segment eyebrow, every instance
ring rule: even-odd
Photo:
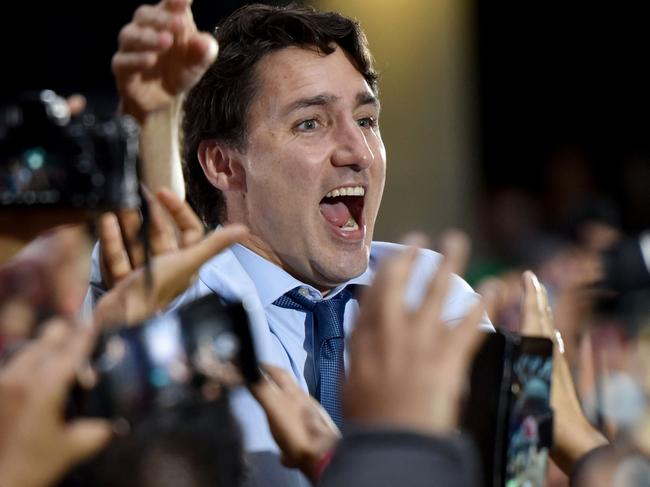
[[[340,99],[340,97],[330,94],[320,94],[315,96],[302,98],[295,101],[288,105],[284,113],[287,115],[294,111],[315,106],[323,106],[334,103]],[[356,96],[357,107],[365,105],[371,105],[379,109],[380,105],[378,98],[373,94],[364,91],[358,93]]]
[[[364,91],[358,93],[356,97],[357,103],[357,107],[365,105],[371,105],[375,107],[379,110],[380,108],[380,103],[378,98],[374,94]]]

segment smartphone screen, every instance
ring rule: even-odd
[[[552,343],[547,339],[523,338],[518,352],[512,364],[512,378],[510,382],[510,406],[507,438],[505,480],[505,487],[543,487],[545,482],[549,449],[551,445],[550,436],[552,428],[550,401],[552,366]]]

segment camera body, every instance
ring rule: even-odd
[[[225,303],[218,295],[210,293],[173,311],[147,320],[134,326],[126,326],[110,330],[101,335],[92,357],[92,367],[96,375],[96,385],[89,390],[77,385],[73,391],[68,415],[119,418],[132,422],[145,416],[151,411],[204,402],[213,398],[206,396],[206,385],[221,385],[233,380],[233,373],[239,375],[234,381],[256,382],[261,376],[249,326],[248,315],[242,303]]]
[[[553,344],[548,338],[524,337],[501,329],[489,335],[474,359],[471,375],[471,392],[464,411],[463,428],[474,437],[482,462],[485,487],[525,486],[544,487],[548,456],[552,443],[553,418],[550,402]]]
[[[15,208],[41,208],[45,207],[91,209],[112,209],[122,207],[135,207],[139,204],[137,171],[138,129],[136,122],[130,117],[113,118],[101,121],[94,115],[87,112],[75,117],[71,117],[67,102],[48,89],[39,92],[22,94],[17,103],[4,106],[0,110],[0,206]]]

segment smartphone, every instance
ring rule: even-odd
[[[246,311],[241,303],[225,303],[218,295],[211,293],[166,314],[154,317],[134,326],[125,326],[106,332],[100,337],[92,359],[92,368],[97,378],[95,386],[89,389],[78,386],[73,390],[69,416],[95,416],[113,418],[119,417],[129,421],[136,420],[154,409],[167,408],[180,404],[208,400],[210,386],[229,386],[255,382],[261,378]]]
[[[465,404],[462,425],[473,437],[478,447],[483,469],[483,485],[487,487],[544,487],[549,451],[552,445],[552,432],[553,418],[550,400],[553,345],[548,338],[524,337],[502,330],[496,332],[489,335],[476,356],[472,366],[470,396]]]

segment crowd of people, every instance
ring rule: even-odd
[[[112,62],[122,112],[140,125],[141,207],[116,209],[99,215],[83,210],[1,208],[0,226],[0,487],[101,485],[155,486],[469,486],[488,485],[473,438],[460,426],[470,364],[486,335],[501,327],[553,342],[551,405],[554,413],[549,483],[569,477],[574,485],[649,485],[648,346],[650,285],[640,277],[632,288],[618,286],[609,257],[630,244],[616,233],[584,233],[579,242],[548,253],[528,270],[514,267],[476,282],[477,294],[462,278],[469,256],[470,239],[460,231],[446,231],[435,247],[419,234],[408,235],[400,245],[373,241],[373,232],[386,177],[386,153],[379,128],[378,78],[365,36],[358,23],[337,13],[320,13],[305,7],[245,6],[221,22],[213,35],[196,30],[189,0],[161,0],[159,4],[140,6],[118,36],[119,47]],[[262,374],[259,380],[237,385],[203,384],[194,400],[173,406],[158,404],[137,421],[69,414],[73,388],[93,389],[98,377],[90,365],[98,342],[110,331],[174,313],[198,298],[215,293],[227,303],[244,302]],[[633,240],[638,276],[650,275],[650,237]],[[77,97],[67,104],[72,116],[82,108]]]

